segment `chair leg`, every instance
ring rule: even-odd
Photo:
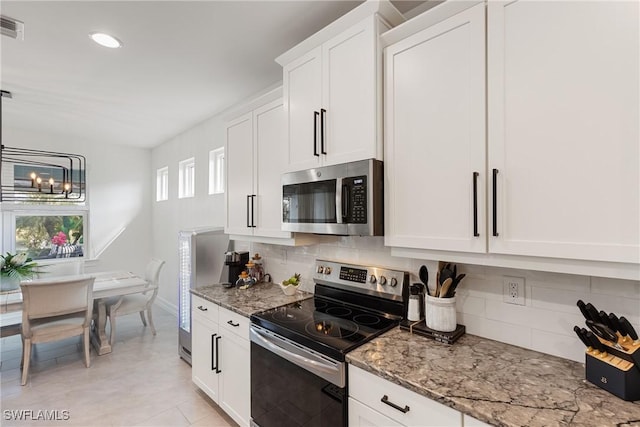
[[[110,337],[109,342],[112,348],[114,346],[115,340],[116,320],[115,321],[116,316],[112,312],[109,317],[110,323]]]
[[[24,365],[25,344],[25,340],[23,335],[21,335],[22,347],[21,360],[20,365],[20,369],[22,369]]]
[[[29,370],[31,353],[31,348],[32,344],[30,339],[25,339],[23,347],[23,363],[22,382],[22,386],[26,385]]]
[[[156,330],[154,325],[153,323],[151,306],[147,310],[147,316],[150,328],[154,337],[156,334]]]
[[[142,322],[145,327],[147,326],[147,324],[144,313],[144,309],[143,311],[140,311],[139,314]]]
[[[84,329],[84,335],[83,339],[84,349],[85,365],[87,368],[90,367],[90,328],[89,326]]]

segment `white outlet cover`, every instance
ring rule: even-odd
[[[520,305],[526,305],[525,290],[525,279],[521,277],[503,276],[503,302],[511,304]],[[516,290],[514,294],[513,287],[514,283],[516,286]]]

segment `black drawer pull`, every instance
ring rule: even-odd
[[[226,323],[234,327],[237,327],[241,324],[237,323],[233,323],[233,322],[234,321],[230,320]]]
[[[197,307],[199,310],[204,311],[208,311],[208,308],[204,307],[201,305]]]
[[[387,395],[385,395],[381,398],[381,402],[388,405],[397,410],[403,413],[405,413],[409,412],[410,408],[409,406],[405,405],[405,407],[403,408],[389,401]]]

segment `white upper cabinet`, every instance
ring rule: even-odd
[[[283,67],[284,108],[287,125],[287,143],[288,149],[287,170],[292,171],[371,158],[382,159],[381,111],[382,107],[382,60],[379,35],[405,19],[388,1],[369,1],[360,6],[281,56],[277,60]]]
[[[571,2],[493,1],[472,6],[463,2],[446,2],[385,34],[385,164],[386,244],[395,248],[394,256],[419,256],[418,250],[447,260],[637,279],[640,260],[640,68],[639,2]]]
[[[387,48],[385,52],[385,191],[386,245],[477,252],[486,252],[485,207],[486,160],[485,135],[485,30],[484,5],[481,4],[421,31]]]
[[[497,169],[496,235],[489,238],[489,250],[494,253],[530,255],[634,263],[640,262],[640,185],[639,66],[640,44],[638,2],[489,2],[488,11],[488,123],[489,169]]]
[[[227,209],[225,232],[232,235],[287,239],[291,238],[291,233],[281,231],[281,186],[280,179],[285,167],[285,161],[282,154],[285,150],[285,125],[281,98],[265,103],[227,123],[226,132],[227,189],[226,193]]]

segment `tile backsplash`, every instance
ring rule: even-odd
[[[598,309],[624,316],[640,331],[640,281],[635,281],[514,269],[458,264],[458,273],[467,273],[456,292],[458,323],[465,325],[468,333],[584,363],[584,346],[573,333],[573,325],[584,326],[584,319],[576,305],[578,299],[593,303]],[[296,272],[302,274],[302,289],[313,293],[312,273],[316,259],[326,259],[358,264],[366,264],[409,271],[411,282],[418,282],[417,272],[422,264],[426,265],[430,272],[430,282],[434,284],[437,262],[391,256],[389,248],[384,247],[384,237],[336,237],[331,242],[299,247],[289,247],[256,243],[236,242],[236,249],[259,253],[263,256],[266,272],[270,273],[274,281],[284,280]],[[525,306],[503,303],[503,276],[521,277],[525,279]]]

